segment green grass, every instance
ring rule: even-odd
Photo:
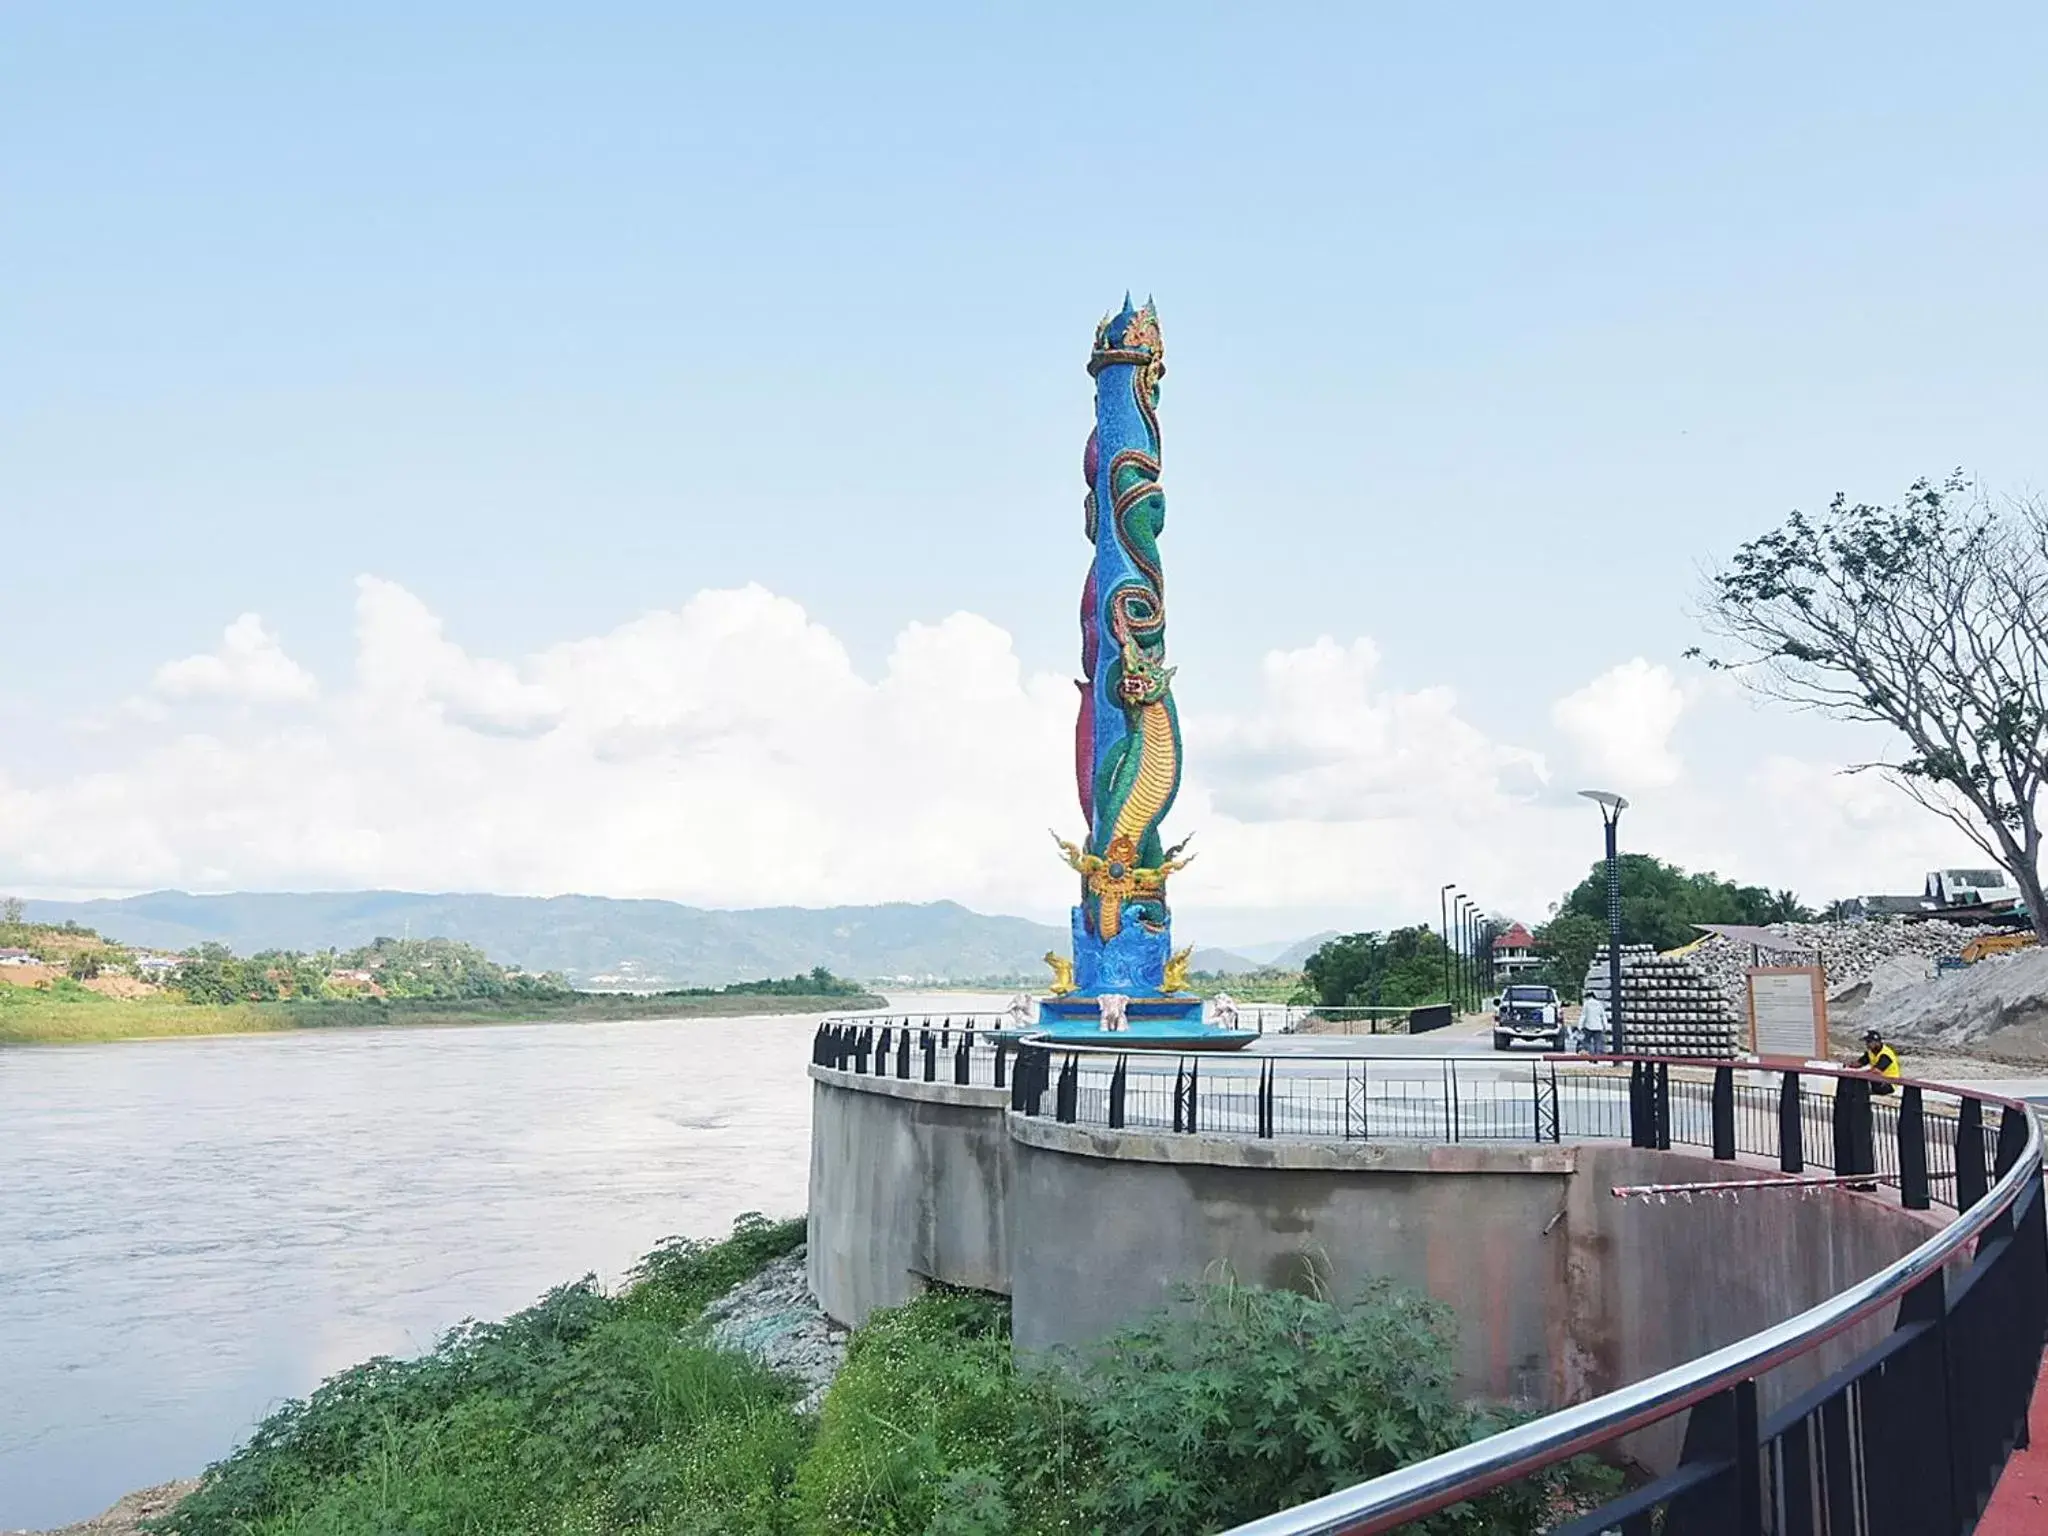
[[[312,1028],[596,1021],[641,1018],[731,1017],[854,1010],[882,1006],[880,997],[813,996],[740,993],[700,996],[643,997],[620,994],[581,994],[571,998],[510,1000],[502,1003],[408,999],[385,1001],[363,999],[194,1005],[172,995],[123,1000],[107,997],[67,980],[57,980],[48,989],[0,985],[0,1044],[60,1044],[193,1035],[250,1033]]]
[[[1443,1307],[1386,1285],[1342,1306],[1285,1291],[1208,1285],[1077,1359],[1021,1363],[1011,1354],[1007,1301],[944,1290],[875,1317],[853,1336],[848,1361],[814,1417],[791,1411],[799,1387],[706,1342],[696,1323],[706,1302],[801,1241],[802,1225],[745,1217],[723,1244],[671,1241],[646,1258],[631,1289],[607,1295],[586,1278],[500,1324],[465,1324],[417,1361],[375,1360],[341,1374],[273,1416],[153,1530],[175,1536],[950,1536],[1050,1536],[1094,1531],[1156,1536],[1212,1531],[1462,1443],[1499,1425],[1484,1408],[1457,1402],[1450,1389],[1453,1334]],[[1614,1477],[1584,1464],[1534,1486],[1506,1490],[1407,1528],[1419,1536],[1503,1536],[1541,1528],[1560,1495],[1613,1487]]]

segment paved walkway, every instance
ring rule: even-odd
[[[2030,1416],[2030,1447],[2011,1456],[1977,1531],[1977,1536],[2044,1536],[2048,1531],[2048,1363],[2044,1363],[2042,1375],[2037,1381]]]

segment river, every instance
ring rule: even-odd
[[[815,1017],[356,1030],[0,1050],[0,1530],[53,1525],[95,1514],[127,1490],[195,1472],[228,1452],[271,1407],[374,1353],[414,1354],[463,1317],[498,1317],[589,1271],[611,1282],[665,1235],[721,1236],[744,1210],[797,1215],[806,1203],[810,1098],[805,1072]],[[1002,1002],[955,996],[894,1001],[941,1012]]]

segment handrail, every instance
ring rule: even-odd
[[[1912,1086],[1968,1096],[2023,1116],[2027,1139],[2016,1161],[1978,1201],[1917,1248],[1869,1278],[1781,1323],[1631,1385],[1365,1482],[1235,1527],[1225,1536],[1376,1536],[1647,1426],[1796,1358],[1864,1320],[1933,1274],[2007,1212],[2042,1167],[2042,1130],[2027,1105],[2000,1095],[1970,1093],[1948,1085],[1913,1082]],[[1801,1075],[1861,1078],[1870,1074],[1802,1064]]]

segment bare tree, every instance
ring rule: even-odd
[[[24,903],[17,897],[8,897],[0,900],[0,924],[11,925],[19,925],[24,921],[25,909]]]
[[[1819,517],[1792,512],[1780,527],[1740,546],[1727,567],[1709,575],[1705,622],[1736,654],[1706,660],[1712,668],[1737,670],[1757,692],[1833,716],[1885,725],[1901,735],[1906,751],[1895,760],[1851,765],[1851,771],[1881,770],[1921,804],[1946,818],[2015,879],[2039,937],[2048,940],[2048,911],[2040,878],[2041,828],[2036,808],[2048,764],[2048,510],[2037,500],[1992,502],[1958,472],[1939,485],[1916,481],[1898,507],[1851,504],[1839,493]]]

